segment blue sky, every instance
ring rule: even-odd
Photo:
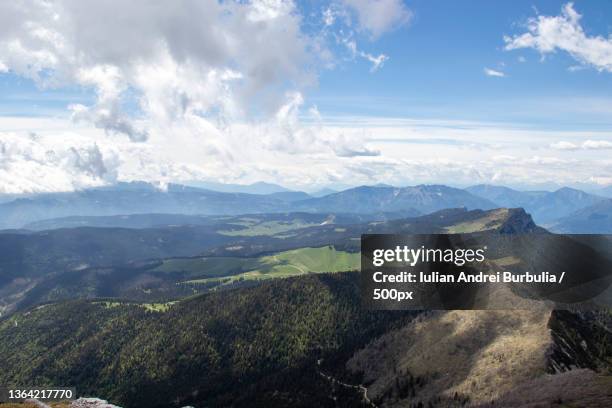
[[[369,62],[362,59],[341,61],[332,69],[321,69],[317,84],[305,89],[308,100],[328,116],[383,116],[421,118],[441,118],[486,121],[510,121],[534,126],[583,128],[588,127],[611,128],[612,118],[608,113],[578,109],[570,117],[558,107],[560,100],[599,100],[612,101],[612,80],[609,73],[586,67],[574,72],[569,69],[580,66],[570,55],[560,52],[542,57],[536,50],[505,51],[503,36],[522,32],[526,20],[536,14],[557,15],[565,2],[555,1],[521,1],[503,2],[479,1],[459,2],[414,0],[406,3],[413,14],[409,23],[377,39],[372,39],[366,34],[358,36],[365,51],[390,56],[383,68],[372,74]],[[13,73],[0,74],[0,106],[2,115],[65,115],[67,106],[74,103],[92,104],[95,100],[94,89],[77,86],[41,89],[34,81]],[[584,1],[577,5],[589,34],[608,36],[612,31],[612,3],[604,1]],[[311,24],[316,25],[326,1],[300,2],[306,28]],[[504,78],[489,77],[484,74],[485,67],[506,73]],[[343,45],[331,44],[342,54]]]
[[[601,127],[609,129],[612,124],[610,112],[592,112],[576,109],[572,116],[558,108],[559,99],[569,98],[568,105],[577,99],[609,101],[612,94],[612,80],[610,73],[588,68],[573,72],[567,69],[580,65],[570,56],[562,51],[548,56],[543,60],[536,50],[505,51],[503,36],[523,32],[522,26],[527,19],[535,15],[534,6],[540,14],[557,15],[564,3],[557,1],[538,2],[536,7],[533,1],[495,2],[487,1],[453,2],[440,1],[414,1],[408,3],[415,16],[408,25],[372,43],[365,40],[364,48],[389,55],[390,59],[380,71],[371,75],[367,61],[361,60],[354,64],[345,64],[339,69],[327,71],[321,75],[319,87],[311,91],[312,99],[322,111],[339,114],[423,117],[441,117],[472,120],[509,121],[551,127]],[[583,15],[583,24],[590,34],[608,36],[612,31],[612,3],[603,1],[579,2],[577,7]],[[483,74],[485,67],[504,72],[505,78],[489,77]]]
[[[148,1],[98,3],[88,8],[73,0],[56,0],[46,7],[36,0],[29,5],[0,5],[0,126],[4,166],[0,166],[0,192],[67,190],[136,179],[165,183],[197,179],[232,182],[270,181],[301,188],[384,182],[394,184],[440,183],[464,185],[486,182],[518,186],[590,184],[595,187],[612,183],[612,96],[612,3],[604,1],[561,2],[557,1],[462,1],[342,0],[297,2],[274,0],[254,0],[241,2],[187,1],[181,6],[154,7]],[[41,173],[54,175],[41,181]]]

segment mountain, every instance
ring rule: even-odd
[[[507,187],[483,184],[469,187],[464,190],[466,190],[473,194],[487,199],[503,207],[514,208],[520,207],[522,208],[531,207],[542,197],[549,193],[545,191],[519,191]]]
[[[312,197],[322,197],[331,194],[337,193],[339,191],[329,188],[322,188],[324,189],[317,190],[308,194]]]
[[[489,209],[499,207],[489,200],[481,198],[463,190],[440,185],[422,185],[418,186],[398,188],[390,187],[361,186],[325,196],[295,203],[301,211],[328,212],[345,212],[366,213],[386,211],[412,210],[416,213],[429,213],[446,208]]]
[[[160,190],[148,184],[122,184],[117,186],[64,193],[52,193],[23,198],[0,204],[0,228],[19,228],[26,224],[45,219],[73,216],[97,216],[154,213],[182,214],[193,215],[263,213],[285,211],[289,210],[287,202],[280,198],[265,195],[234,193],[225,193],[178,185],[169,185],[166,190]]]
[[[269,279],[256,284],[179,299],[148,302],[105,296],[87,300],[74,300],[36,305],[0,320],[0,383],[11,386],[28,382],[44,386],[61,383],[76,387],[80,394],[97,395],[126,407],[232,406],[237,407],[336,407],[371,406],[370,397],[378,406],[426,406],[430,399],[453,400],[456,386],[458,400],[477,399],[477,393],[503,383],[506,391],[543,372],[545,365],[522,367],[520,372],[505,370],[505,356],[520,357],[533,337],[537,346],[526,348],[544,362],[548,355],[538,353],[558,343],[565,347],[554,361],[562,368],[568,365],[595,367],[608,354],[598,341],[603,331],[580,329],[581,336],[569,341],[564,324],[555,331],[563,336],[558,342],[542,344],[548,316],[534,312],[464,312],[457,314],[366,310],[361,306],[360,275],[354,272],[329,273],[307,273],[291,278]],[[231,249],[237,262],[255,250],[277,257],[281,245],[301,245],[310,252],[318,241],[360,248],[355,238],[362,233],[399,232],[409,233],[454,231],[529,232],[538,229],[522,209],[498,209],[489,211],[446,210],[426,216],[386,222],[338,226],[327,223],[283,233],[283,237],[233,237],[238,243],[222,243],[222,249]],[[94,275],[116,283],[127,280],[145,294],[155,277],[169,275],[203,259],[173,259],[157,263],[146,279],[135,279],[127,269],[100,268],[97,275],[90,269],[72,271],[73,285],[85,289]],[[103,245],[122,247],[129,241],[139,242],[142,236],[134,236],[129,240],[100,239],[95,246],[81,237],[73,251],[89,251]],[[494,381],[470,390],[466,372],[473,369],[480,373],[483,363]],[[429,371],[416,371],[409,359],[437,355]],[[367,364],[352,364],[373,353],[390,368],[377,364],[375,377]],[[46,253],[43,245],[32,253],[59,261],[67,254]],[[573,346],[581,344],[585,336],[588,353],[573,358]],[[193,247],[206,244],[206,239],[183,233]],[[278,265],[299,261],[295,251],[289,258],[280,259]],[[414,374],[406,372],[405,366],[394,367],[396,359],[407,363]],[[76,228],[71,232],[92,234],[91,228]],[[153,235],[150,239],[161,244],[169,239]],[[211,273],[210,263],[200,272]],[[321,262],[320,252],[310,260]],[[417,331],[420,324],[432,330]],[[61,288],[53,288],[52,293],[62,293]],[[110,230],[111,236],[118,236],[118,231]],[[143,234],[143,230],[123,230]],[[431,397],[435,389],[444,391]],[[524,343],[525,332],[532,334]],[[409,349],[415,342],[422,346]],[[428,343],[432,350],[422,349]]]
[[[250,184],[228,184],[211,182],[191,181],[183,184],[190,186],[219,192],[236,193],[254,194],[265,195],[267,194],[293,192],[291,190],[279,185],[265,182],[258,182]]]
[[[162,189],[150,184],[136,182],[72,192],[40,194],[0,203],[0,229],[16,229],[29,225],[36,229],[41,229],[39,221],[70,217],[76,217],[72,221],[77,222],[84,221],[78,217],[150,214],[179,214],[176,218],[193,216],[255,214],[300,212],[349,214],[397,214],[396,218],[426,214],[449,208],[485,209],[498,208],[525,208],[534,218],[537,223],[547,225],[558,219],[603,200],[604,198],[573,189],[563,188],[553,192],[536,191],[532,192],[522,192],[503,187],[480,185],[463,190],[440,185],[423,185],[399,188],[387,186],[361,186],[315,198],[303,192],[284,191],[267,194],[255,194],[220,192],[182,185],[171,184]],[[66,219],[67,224],[55,224],[52,220],[48,225],[68,226],[77,225]],[[177,224],[184,224],[188,220],[178,220]],[[195,225],[202,222],[192,218]],[[132,224],[132,220],[125,219],[127,224]]]
[[[535,211],[534,219],[538,220],[542,223],[551,221],[560,218],[577,210],[583,208],[590,206],[602,200],[602,197],[586,193],[582,191],[565,187],[548,194],[538,203],[537,211]]]
[[[214,216],[175,214],[129,214],[127,215],[91,216],[73,216],[47,219],[30,223],[23,226],[23,229],[33,231],[86,227],[123,228],[149,228],[173,226],[196,225],[209,225],[216,222]]]
[[[612,199],[607,199],[598,202],[592,205],[574,212],[569,215],[558,220],[549,227],[553,232],[563,233],[590,234],[612,234]]]
[[[493,203],[461,190],[443,186],[421,186],[400,188],[386,187],[360,187],[317,198],[312,197],[302,192],[285,191],[268,194],[253,194],[220,192],[182,185],[170,184],[163,190],[146,183],[122,183],[118,185],[72,192],[42,194],[0,203],[0,229],[18,228],[44,220],[69,217],[128,215],[141,214],[180,214],[184,216],[199,215],[228,215],[297,212],[378,214],[382,213],[397,213],[404,217],[433,212],[442,209],[459,207],[488,209],[496,207]]]
[[[283,192],[270,193],[270,194],[266,195],[271,198],[275,198],[287,202],[293,202],[306,200],[312,197],[305,192],[295,191],[287,191]]]
[[[597,193],[603,196],[612,198],[612,185],[609,185],[597,191]]]
[[[536,223],[543,225],[548,224],[559,218],[564,217],[578,210],[592,205],[604,199],[603,197],[587,193],[583,191],[565,187],[552,192],[544,191],[518,191],[506,187],[489,185],[478,185],[466,188],[466,190],[475,195],[494,202],[497,206],[510,208],[519,207],[523,208],[532,215]]]

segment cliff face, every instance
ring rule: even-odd
[[[531,233],[540,231],[544,231],[536,225],[531,216],[521,208],[508,209],[507,217],[500,229],[500,233],[510,234],[523,233]]]
[[[594,313],[574,313],[567,311],[553,311],[548,322],[551,334],[552,342],[548,352],[548,371],[553,374],[580,368],[586,368],[597,371],[612,372],[612,333]]]

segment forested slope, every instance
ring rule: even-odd
[[[241,289],[228,293],[210,294],[179,302],[163,311],[154,311],[141,305],[101,302],[75,301],[41,307],[24,314],[18,314],[0,324],[0,361],[4,362],[0,375],[0,383],[11,385],[26,384],[52,385],[63,384],[74,386],[82,393],[101,396],[126,407],[177,406],[197,402],[206,406],[253,406],[254,401],[261,401],[262,406],[332,406],[330,385],[317,372],[316,360],[321,358],[333,365],[336,358],[347,358],[356,348],[364,346],[369,340],[409,319],[410,313],[384,312],[366,312],[360,308],[357,273],[315,275],[268,282],[257,287]],[[353,392],[346,401],[360,401]]]

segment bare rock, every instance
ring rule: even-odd
[[[70,408],[122,408],[115,405],[111,404],[104,400],[97,398],[79,398],[71,403]]]

